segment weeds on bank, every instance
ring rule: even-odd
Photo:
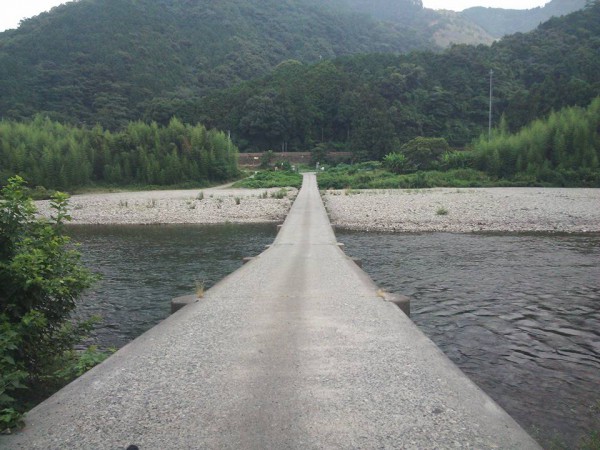
[[[202,191],[200,191],[196,197],[196,201],[197,200],[201,201],[204,200],[204,192]]]
[[[234,184],[233,187],[259,189],[277,187],[293,187],[300,188],[302,181],[302,175],[294,171],[280,170],[268,170],[255,173],[252,177],[242,180]]]
[[[445,207],[441,206],[436,210],[436,215],[441,216],[443,216],[448,215],[449,211]]]
[[[202,281],[198,281],[198,279],[195,283],[195,293],[198,299],[199,298],[203,298],[205,293],[205,283]]]
[[[241,201],[241,198],[239,197],[235,197],[234,200],[236,205],[240,205]]]
[[[287,197],[287,189],[283,188],[282,188],[279,190],[271,194],[271,197],[277,199],[282,199],[286,197]]]

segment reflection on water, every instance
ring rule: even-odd
[[[546,444],[556,435],[570,446],[575,446],[581,434],[600,428],[600,417],[594,407],[600,400],[600,235],[574,235],[408,234],[337,232],[338,240],[345,243],[347,253],[363,260],[364,268],[381,287],[412,297],[412,319],[455,363],[529,431]]]
[[[276,232],[275,225],[229,225],[201,226],[195,225],[159,226],[80,226],[70,227],[68,232],[74,241],[81,243],[80,251],[87,266],[93,271],[102,275],[102,279],[81,301],[76,312],[78,316],[100,315],[103,321],[96,331],[93,341],[104,347],[110,346],[121,347],[150,328],[170,314],[170,300],[175,297],[194,293],[196,281],[202,282],[208,288],[241,266],[243,257],[257,255],[274,239]]]

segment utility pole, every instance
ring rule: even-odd
[[[493,71],[494,70],[490,69],[490,81],[489,102],[489,114],[488,135],[488,141],[492,140],[491,139],[492,127],[492,115],[493,93]]]
[[[231,148],[231,132],[232,131],[228,130],[228,140],[227,153],[227,157],[230,158]]]

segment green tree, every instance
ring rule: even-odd
[[[419,170],[429,170],[437,167],[443,155],[451,149],[445,139],[441,138],[435,138],[417,137],[402,146],[401,150],[406,157],[408,165],[414,169]]]
[[[401,153],[390,153],[384,157],[383,162],[383,166],[390,171],[394,173],[398,174],[402,173],[406,171],[408,167],[407,159],[405,155]]]
[[[58,382],[56,371],[65,365],[65,360],[74,357],[73,347],[89,328],[89,322],[73,324],[69,321],[70,314],[76,306],[76,298],[94,281],[94,276],[80,264],[80,255],[69,246],[69,238],[64,235],[64,223],[70,219],[67,210],[67,195],[60,193],[55,194],[52,201],[54,215],[50,221],[35,218],[36,210],[32,202],[24,193],[24,180],[17,176],[10,178],[1,192],[0,209],[0,370],[0,418],[2,429],[14,426],[25,408],[24,399],[31,400],[55,388]]]

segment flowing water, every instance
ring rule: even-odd
[[[338,232],[338,240],[345,243],[347,254],[363,259],[364,268],[381,287],[412,297],[412,319],[458,366],[547,447],[555,436],[570,448],[574,448],[580,436],[600,427],[600,301],[600,235],[447,234],[441,233],[401,234]],[[194,293],[196,280],[209,287],[240,266],[242,257],[259,254],[275,238],[276,228],[269,225],[179,226],[109,226],[71,227],[69,233],[82,244],[80,249],[88,266],[103,275],[103,280],[84,298],[77,311],[79,316],[102,315],[104,320],[92,339],[100,345],[120,347],[169,315],[171,297]]]
[[[569,448],[577,447],[580,437],[600,428],[600,235],[447,234],[441,233],[415,234],[395,234],[352,232],[337,233],[338,241],[345,242],[348,255],[362,259],[364,269],[383,289],[411,296],[412,320],[470,377],[530,432],[547,447],[561,441]]]
[[[264,250],[265,245],[272,243],[276,233],[276,225],[229,225],[127,226],[77,226],[69,228],[69,235],[82,245],[79,250],[87,267],[103,277],[84,297],[78,307],[77,312],[78,317],[101,316],[102,322],[95,332],[92,341],[103,347],[121,347],[170,315],[170,299],[195,293],[197,281],[208,288],[241,266],[243,257],[256,255]]]

